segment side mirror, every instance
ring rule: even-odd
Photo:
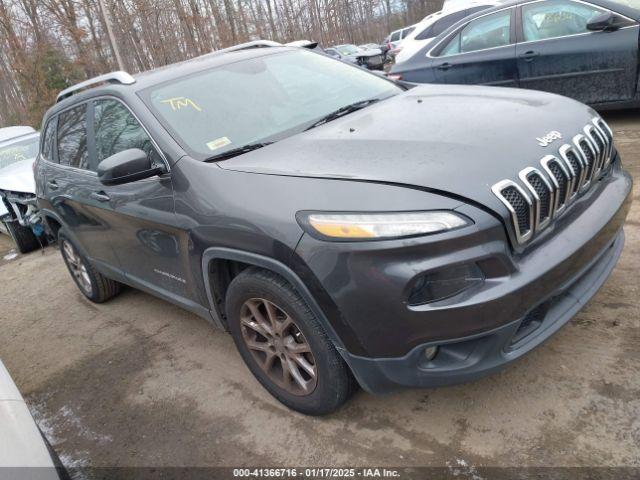
[[[612,31],[617,30],[626,24],[625,19],[611,12],[605,12],[595,17],[588,22],[586,26],[587,30],[594,31]]]
[[[152,165],[147,153],[140,149],[132,148],[115,154],[105,159],[98,165],[97,172],[100,182],[105,185],[114,185],[123,184],[147,178],[163,173],[163,169]]]

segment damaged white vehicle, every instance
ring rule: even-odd
[[[38,213],[35,191],[35,182],[33,172],[33,163],[39,149],[39,134],[32,127],[8,127],[0,129],[0,230],[11,236],[20,252],[25,253],[33,250],[43,245],[46,241],[41,219]]]

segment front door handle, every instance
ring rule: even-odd
[[[110,197],[105,192],[101,191],[99,192],[92,192],[90,195],[91,198],[98,201],[102,202],[106,202],[110,201]]]
[[[446,62],[442,64],[441,63],[438,67],[437,65],[437,69],[446,71],[447,70],[452,66],[450,63]]]
[[[531,62],[535,57],[539,56],[539,53],[534,51],[528,51],[524,53],[519,55],[519,59],[520,58],[528,62]]]
[[[56,182],[54,181],[48,181],[47,184],[48,188],[52,190],[57,190],[59,188]]]

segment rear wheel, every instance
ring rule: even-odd
[[[30,228],[22,226],[16,221],[7,221],[9,222],[4,222],[7,230],[17,247],[20,253],[27,253],[39,248],[40,244],[37,238]]]
[[[255,268],[251,268],[244,271],[234,279],[228,289],[226,302],[229,327],[240,354],[258,381],[276,398],[291,409],[310,415],[322,415],[334,411],[346,401],[356,388],[356,383],[350,371],[310,309],[296,291],[281,277],[271,272]]]
[[[86,258],[80,252],[71,240],[61,231],[58,236],[58,241],[64,261],[76,284],[82,293],[90,300],[97,303],[102,303],[118,294],[121,288],[121,284],[104,276],[96,270]]]

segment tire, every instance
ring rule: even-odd
[[[24,254],[40,248],[40,244],[37,238],[30,228],[21,226],[17,221],[4,222],[4,223],[10,235],[17,247],[20,253]]]
[[[277,399],[289,408],[307,415],[324,415],[336,410],[345,403],[357,387],[357,383],[348,367],[307,305],[293,287],[277,274],[263,269],[248,268],[233,279],[227,291],[226,300],[226,310],[229,330],[243,359],[257,380]],[[281,333],[272,334],[282,329]]]
[[[118,294],[121,288],[121,284],[102,275],[95,268],[81,252],[62,228],[58,234],[58,242],[63,259],[74,281],[82,293],[91,301],[97,303],[103,303]]]

